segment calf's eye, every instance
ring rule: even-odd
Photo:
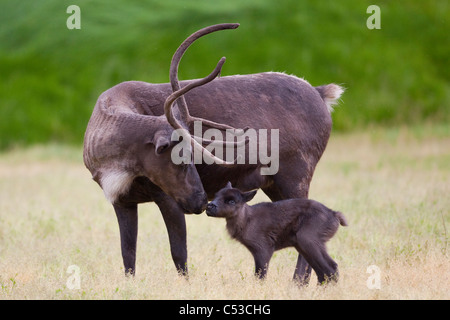
[[[235,200],[229,199],[231,200],[227,200],[226,203],[230,205],[235,205]]]

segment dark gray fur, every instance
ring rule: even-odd
[[[206,212],[208,216],[226,218],[226,226],[231,237],[242,243],[252,253],[255,263],[255,274],[260,278],[265,278],[269,263],[274,251],[289,247],[295,247],[299,253],[298,261],[294,275],[294,279],[302,283],[307,283],[306,274],[309,278],[310,270],[306,272],[305,268],[311,268],[303,263],[302,255],[316,273],[321,284],[331,280],[338,281],[338,264],[328,255],[325,243],[333,237],[340,225],[347,226],[346,220],[342,213],[331,210],[317,201],[305,199],[292,199],[273,202],[265,202],[250,206],[246,203],[254,197],[257,191],[242,192],[229,184],[219,191],[213,201],[208,204]]]
[[[180,104],[175,110],[182,116],[180,120],[184,126],[190,128],[190,118],[184,115],[188,112],[193,116],[238,128],[279,129],[279,170],[274,176],[260,175],[261,164],[246,164],[227,166],[201,164],[175,165],[171,160],[170,153],[176,142],[170,141],[174,128],[165,116],[164,107],[166,99],[179,87],[183,88],[196,80],[178,82],[176,71],[182,55],[192,41],[201,36],[217,30],[235,28],[236,25],[225,24],[208,27],[197,32],[181,45],[175,54],[171,67],[171,83],[155,84],[136,81],[123,82],[103,92],[98,99],[86,130],[84,141],[84,163],[113,206],[119,222],[122,253],[125,271],[134,274],[136,254],[138,203],[155,202],[162,213],[168,232],[172,257],[178,272],[187,274],[186,230],[184,213],[202,213],[209,199],[229,180],[242,190],[262,189],[273,201],[291,198],[307,198],[310,183],[315,168],[327,144],[332,126],[330,107],[340,96],[342,89],[334,84],[316,87],[297,77],[275,72],[229,76],[218,78],[182,95],[177,103],[186,100],[189,111]]]

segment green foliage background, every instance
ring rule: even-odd
[[[167,82],[170,59],[174,51],[185,37],[200,28],[212,24],[227,22],[238,22],[242,25],[237,30],[220,32],[206,37],[195,43],[183,59],[179,74],[182,79],[201,77],[209,73],[221,56],[228,57],[222,75],[254,73],[266,71],[281,71],[303,77],[314,85],[333,82],[344,85],[347,89],[342,104],[333,115],[335,130],[361,129],[369,125],[392,126],[429,123],[447,126],[450,121],[450,44],[448,33],[450,29],[450,4],[447,0],[372,1],[350,0],[335,1],[289,0],[113,0],[85,0],[81,1],[51,0],[40,1],[24,0],[0,0],[0,148],[46,142],[81,143],[86,125],[98,96],[105,90],[121,81],[138,80],[150,82]],[[381,9],[381,30],[370,30],[366,27],[367,7],[376,3]],[[81,30],[70,30],[66,28],[67,6],[77,4],[81,10]]]

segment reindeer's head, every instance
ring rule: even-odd
[[[235,188],[234,189],[229,181],[228,184],[222,189],[217,192],[213,201],[208,204],[206,210],[207,215],[213,217],[222,217],[230,219],[239,215],[243,212],[242,210],[245,206],[248,201],[252,200],[255,195],[257,191],[242,192]]]
[[[208,158],[217,164],[225,166],[234,165],[234,162],[228,162],[216,157],[203,147],[201,143],[206,142],[200,137],[194,137],[188,131],[194,121],[201,121],[204,125],[221,129],[235,129],[227,125],[216,123],[205,119],[190,116],[185,99],[183,95],[194,88],[207,83],[216,78],[225,62],[225,58],[220,59],[215,69],[206,77],[190,83],[186,87],[180,88],[177,75],[178,65],[186,49],[198,38],[209,33],[220,30],[237,28],[239,24],[220,24],[201,29],[186,39],[176,51],[171,62],[170,77],[174,92],[165,100],[164,109],[167,122],[160,124],[161,130],[155,132],[153,139],[154,153],[148,153],[149,159],[143,162],[157,169],[146,168],[146,172],[150,172],[152,182],[158,185],[163,191],[171,196],[188,212],[200,213],[206,208],[207,198],[197,171],[192,161],[179,163],[175,163],[173,157],[173,148],[180,141],[173,141],[173,131],[177,130],[177,135],[181,137],[183,142],[202,153],[204,158]],[[178,107],[178,117],[174,115],[173,105],[176,100]]]
[[[91,172],[93,177],[101,186],[107,198],[111,203],[133,201],[141,199],[148,201],[150,192],[147,188],[157,187],[169,195],[188,213],[202,213],[207,203],[207,196],[193,161],[174,161],[175,148],[182,142],[186,153],[193,149],[202,154],[203,159],[208,158],[210,163],[226,166],[235,162],[227,162],[211,154],[202,144],[212,142],[191,135],[189,131],[195,121],[201,121],[203,125],[220,129],[234,129],[230,126],[190,116],[186,102],[183,95],[194,88],[212,81],[220,72],[226,58],[221,59],[212,73],[205,78],[190,82],[187,86],[180,88],[177,73],[179,63],[185,51],[199,37],[218,30],[237,28],[238,24],[219,24],[202,29],[194,33],[182,43],[173,56],[170,68],[170,77],[173,93],[168,96],[164,104],[164,115],[158,116],[137,113],[134,109],[136,103],[133,99],[134,91],[133,84],[125,83],[112,88],[100,96],[86,130],[84,149],[84,163]],[[153,184],[140,186],[138,180],[130,190],[136,178],[145,175]],[[215,145],[222,142],[214,140]],[[173,108],[175,101],[177,106]]]

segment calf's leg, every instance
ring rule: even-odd
[[[294,274],[293,279],[300,285],[308,285],[311,275],[311,267],[307,262],[305,258],[299,253],[297,263]]]
[[[337,282],[339,277],[338,264],[330,257],[325,249],[326,248],[323,248],[322,253],[322,255],[327,263],[329,272],[330,273],[326,274],[327,279],[332,281]]]
[[[255,263],[255,276],[259,278],[260,279],[264,279],[267,273],[268,268],[270,260],[273,254],[273,249],[268,248],[266,249],[261,249],[256,251],[252,251]]]
[[[337,265],[326,252],[325,245],[316,241],[309,239],[301,239],[301,237],[297,237],[300,238],[299,243],[299,248],[306,260],[311,266],[314,270],[317,275],[319,284],[323,284],[327,283],[332,280],[337,281]]]
[[[292,167],[302,170],[291,172],[293,171],[284,172],[281,170],[274,178],[273,184],[263,189],[264,193],[274,202],[281,200],[295,198],[308,198],[308,194],[312,173],[305,173],[307,169],[303,162]],[[311,267],[299,251],[299,254],[294,275],[294,280],[298,281],[302,285],[306,285],[309,283],[311,275]]]

